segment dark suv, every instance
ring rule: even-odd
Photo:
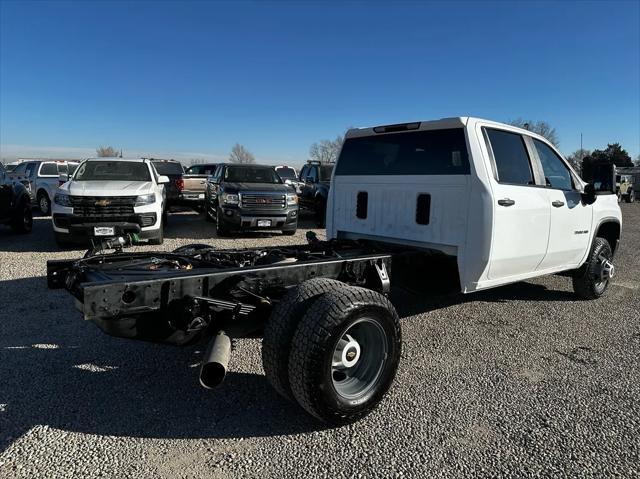
[[[310,161],[300,170],[299,179],[301,183],[300,187],[299,199],[301,208],[309,210],[313,212],[318,226],[324,227],[326,220],[326,208],[330,182],[334,164],[324,164],[314,161]]]
[[[281,230],[284,235],[292,235],[296,232],[298,217],[298,199],[294,190],[283,182],[272,166],[255,165],[221,164],[207,181],[205,193],[206,220],[216,221],[216,229],[218,236],[223,236],[234,230]]]
[[[32,209],[30,200],[30,196],[25,186],[18,182],[12,183],[7,177],[7,173],[3,164],[0,163],[0,224],[8,224],[16,233],[29,233],[32,229]]]

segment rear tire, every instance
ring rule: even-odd
[[[625,202],[627,203],[631,203],[633,202],[635,198],[634,199],[634,194],[635,193],[631,192],[626,195],[625,196]]]
[[[14,217],[12,220],[10,225],[13,231],[20,234],[24,234],[28,233],[32,231],[33,221],[32,210],[31,205],[29,201],[23,201],[23,203],[18,207]]]
[[[50,215],[51,209],[50,199],[48,195],[45,191],[40,191],[37,195],[38,206],[40,211],[43,215]]]
[[[315,214],[316,226],[324,228],[326,225],[326,201],[323,197],[319,197],[316,202],[315,210]]]
[[[401,355],[401,335],[399,319],[395,309],[388,299],[376,292],[362,288],[347,287],[323,294],[313,303],[300,322],[293,339],[289,363],[289,380],[294,397],[307,412],[323,421],[338,425],[354,422],[369,414],[380,402],[393,383]]]
[[[610,279],[603,280],[601,275],[603,258],[612,263],[613,254],[609,242],[602,237],[596,237],[590,254],[585,264],[576,271],[572,279],[574,292],[582,299],[596,299],[603,295],[608,286]]]
[[[289,362],[292,340],[301,318],[310,306],[321,294],[346,287],[344,283],[335,280],[323,278],[314,278],[290,289],[275,306],[265,327],[262,345],[262,359],[266,377],[275,390],[286,399],[294,400],[289,381]]]

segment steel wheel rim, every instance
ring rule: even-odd
[[[46,198],[47,197],[42,196],[40,199],[40,208],[42,213],[46,213],[48,210],[48,202]]]
[[[595,285],[598,290],[603,290],[606,286],[615,273],[615,268],[611,261],[611,255],[600,254],[598,257],[597,269],[595,275]]]
[[[361,318],[343,331],[335,345],[331,359],[330,372],[333,386],[337,394],[346,400],[355,401],[365,398],[375,389],[379,382],[387,362],[388,354],[388,347],[387,334],[380,323],[370,318]]]

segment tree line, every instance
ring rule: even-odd
[[[626,150],[618,143],[610,143],[606,148],[593,150],[579,149],[566,156],[567,161],[571,164],[576,171],[581,171],[585,158],[589,162],[609,162],[620,167],[634,166],[634,163]],[[312,143],[309,149],[309,159],[325,164],[336,162],[344,141],[344,133],[333,139],[325,139]],[[559,148],[559,136],[556,129],[545,121],[526,120],[518,118],[507,123],[531,131],[544,137],[555,146]],[[236,143],[232,148],[228,159],[229,163],[244,164],[252,164],[256,162],[255,156],[243,145]],[[110,146],[97,148],[96,152],[98,157],[122,157],[122,151]],[[635,160],[635,165],[640,166],[640,153]]]

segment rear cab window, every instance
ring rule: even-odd
[[[531,163],[524,139],[520,134],[507,131],[490,128],[485,129],[495,165],[497,178],[498,182],[517,185],[535,185],[535,181]]]
[[[44,163],[42,163],[39,170],[39,176],[58,176],[58,168],[56,163],[48,162]]]
[[[159,175],[163,175],[167,176],[172,175],[182,175],[184,171],[181,164],[177,162],[169,161],[153,161],[153,165]]]
[[[335,176],[342,175],[468,175],[470,170],[466,140],[463,128],[451,128],[447,129],[425,130],[408,132],[380,134],[373,136],[347,138],[345,141],[335,171]]]

